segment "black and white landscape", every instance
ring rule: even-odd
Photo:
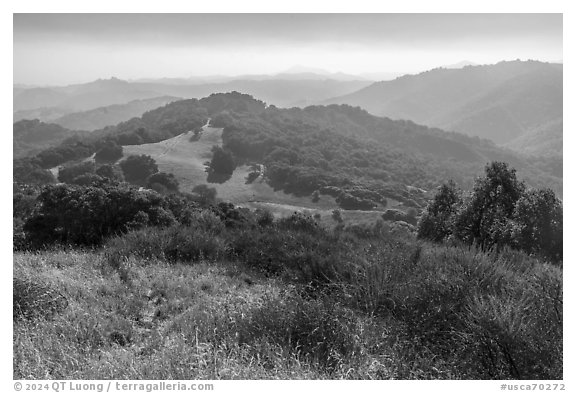
[[[563,380],[563,108],[562,14],[14,14],[13,157],[13,379],[475,379]]]

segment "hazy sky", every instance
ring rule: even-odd
[[[114,76],[124,79],[147,77],[188,77],[193,75],[277,73],[298,65],[354,74],[380,72],[416,72],[466,60],[478,63],[492,63],[519,58],[552,61],[562,61],[562,14],[14,14],[14,83],[33,84],[69,84]]]

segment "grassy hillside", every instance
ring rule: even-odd
[[[337,209],[338,205],[331,196],[326,195],[321,197],[319,201],[313,202],[310,196],[298,196],[274,189],[260,176],[253,181],[248,182],[247,177],[253,170],[250,165],[241,165],[237,167],[229,178],[222,182],[209,182],[206,163],[212,159],[212,146],[222,146],[222,128],[205,126],[199,138],[195,138],[192,131],[158,143],[128,146],[124,146],[124,156],[145,154],[151,156],[157,163],[160,171],[174,174],[179,183],[181,192],[192,192],[193,188],[200,184],[205,184],[216,189],[218,198],[242,206],[253,208],[265,208],[271,211],[277,216],[287,216],[296,211],[306,212],[311,215],[320,214],[329,224],[332,220],[330,216],[333,209]],[[374,212],[348,211],[342,214],[349,218],[367,216],[374,220],[383,211],[377,210]],[[389,199],[388,206],[392,207],[398,205],[397,201]]]
[[[381,231],[379,237],[362,240],[344,232],[331,234],[322,230],[293,226],[289,220],[259,229],[219,229],[206,222],[194,228],[179,229],[179,248],[192,253],[175,258],[166,248],[176,232],[169,230],[143,230],[110,241],[102,251],[47,251],[39,253],[16,252],[14,256],[14,379],[360,379],[562,379],[562,270],[517,253],[485,254],[465,247],[422,244]]]

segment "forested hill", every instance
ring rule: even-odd
[[[499,147],[489,141],[418,125],[410,121],[394,120],[374,116],[361,109],[342,105],[284,109],[270,107],[259,113],[223,113],[213,117],[212,125],[224,127],[224,147],[230,149],[237,157],[264,162],[270,167],[268,174],[270,180],[287,189],[298,188],[305,193],[325,183],[347,184],[356,182],[365,184],[382,183],[397,183],[431,189],[451,177],[465,187],[472,185],[475,176],[481,173],[486,162],[495,160],[504,161],[519,169],[520,176],[528,178],[529,183],[535,186],[548,186],[561,193],[563,179],[553,175],[546,169],[542,170],[514,152]]]
[[[497,143],[506,143],[562,118],[562,103],[563,69],[562,65],[532,61],[510,61],[493,65],[469,66],[459,69],[448,69],[440,68],[414,75],[407,75],[391,81],[378,82],[356,92],[329,100],[324,103],[348,104],[361,107],[378,116],[387,116],[394,119],[410,119],[419,123],[493,140]]]
[[[64,140],[79,134],[78,132],[72,131],[59,125],[41,122],[38,120],[22,120],[13,124],[13,154],[14,158],[18,158],[33,155],[51,147],[59,145]]]
[[[559,194],[562,190],[562,179],[544,171],[512,152],[498,147],[491,142],[418,125],[409,121],[399,121],[373,116],[363,110],[345,105],[313,106],[305,108],[280,109],[246,95],[234,92],[223,94],[214,94],[207,98],[177,101],[115,126],[92,132],[89,136],[66,141],[63,147],[39,154],[40,167],[48,168],[79,157],[63,156],[75,149],[85,156],[92,154],[104,144],[113,142],[122,145],[134,145],[160,141],[188,131],[200,128],[210,117],[212,126],[224,128],[223,136],[224,148],[232,152],[237,163],[259,163],[265,165],[268,182],[276,188],[299,194],[309,194],[320,189],[329,194],[332,186],[359,196],[379,199],[370,192],[406,197],[406,186],[414,186],[428,190],[451,178],[465,187],[470,186],[475,176],[481,173],[486,163],[495,160],[504,161],[517,168],[521,178],[526,178],[531,185],[552,187]]]
[[[70,129],[90,131],[117,124],[135,117],[139,117],[146,112],[180,99],[179,97],[164,96],[147,99],[136,100],[123,104],[118,104],[101,107],[86,111],[70,113],[62,116],[52,121],[54,123]]]

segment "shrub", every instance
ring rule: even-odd
[[[217,235],[221,234],[225,230],[225,226],[221,219],[213,211],[207,210],[196,210],[188,217],[189,221],[188,225],[213,235]]]
[[[174,223],[175,219],[169,208],[167,201],[155,192],[139,192],[133,188],[104,185],[100,187],[85,187],[61,185],[47,187],[40,193],[38,200],[40,208],[30,217],[25,221],[24,230],[30,239],[32,245],[39,246],[49,243],[59,242],[82,245],[99,245],[104,238],[124,232],[129,228],[131,223],[140,212],[146,213],[149,219],[149,225],[162,226],[168,226]]]
[[[343,221],[342,215],[340,210],[335,209],[335,210],[332,211],[332,216],[333,220],[337,222],[338,223],[342,223]]]
[[[416,225],[417,221],[415,215],[410,215],[399,210],[391,209],[387,209],[383,215],[382,213],[382,219],[386,221],[399,222],[404,222],[412,225]]]
[[[115,162],[123,156],[123,150],[122,146],[117,144],[113,141],[108,141],[102,148],[96,152],[94,157],[97,162]]]
[[[257,224],[261,227],[267,227],[271,226],[274,222],[274,217],[272,213],[268,210],[259,208],[254,211],[254,216],[255,214]]]
[[[58,180],[61,182],[72,184],[74,179],[79,176],[89,174],[93,174],[95,171],[95,164],[89,161],[76,164],[69,165],[61,168],[58,173]]]
[[[175,178],[173,174],[169,173],[161,172],[157,172],[157,173],[150,175],[147,180],[147,187],[154,189],[153,185],[156,184],[162,185],[164,189],[169,192],[178,192],[179,187],[179,183]]]
[[[124,179],[122,172],[119,167],[115,165],[106,164],[100,166],[95,173],[103,178],[110,179],[108,180],[119,182],[123,181]]]
[[[119,237],[114,238],[108,241],[105,246],[108,261],[113,266],[118,266],[123,259],[134,257],[144,260],[161,260],[169,262],[194,262],[204,260],[216,260],[226,253],[225,243],[219,238],[201,228],[197,228],[181,226],[175,226],[169,228],[161,229],[145,228],[127,233]]]
[[[197,202],[203,206],[207,206],[212,205],[216,203],[216,199],[217,191],[214,187],[210,187],[205,184],[195,185],[192,190],[193,196],[193,200]]]
[[[254,182],[261,174],[260,171],[252,171],[247,175],[246,180],[246,184],[250,184]]]
[[[300,212],[295,212],[288,217],[282,218],[278,220],[276,224],[278,228],[283,229],[287,229],[311,233],[316,233],[320,228],[318,224],[312,216],[304,214]]]
[[[28,184],[39,184],[37,185],[55,183],[56,179],[52,173],[42,167],[38,159],[32,158],[13,159],[13,181]]]
[[[105,179],[98,175],[93,173],[86,173],[88,174],[81,175],[74,178],[69,184],[73,184],[83,186],[97,185],[101,184],[106,181],[105,180]]]
[[[371,210],[378,205],[372,201],[367,199],[363,199],[346,193],[342,193],[341,195],[336,198],[336,201],[341,208],[348,210]]]
[[[470,248],[421,246],[385,242],[360,252],[354,263],[342,264],[338,278],[345,296],[353,305],[375,315],[391,318],[401,324],[394,326],[394,335],[405,337],[398,348],[402,362],[414,363],[426,352],[428,357],[436,357],[441,362],[446,373],[464,378],[485,379],[559,379],[562,372],[562,284],[561,271],[553,266],[538,263],[519,253],[509,252],[486,254]],[[411,378],[413,374],[405,374],[399,378]]]
[[[320,192],[317,190],[312,193],[312,202],[315,203],[319,202],[320,198]]]

